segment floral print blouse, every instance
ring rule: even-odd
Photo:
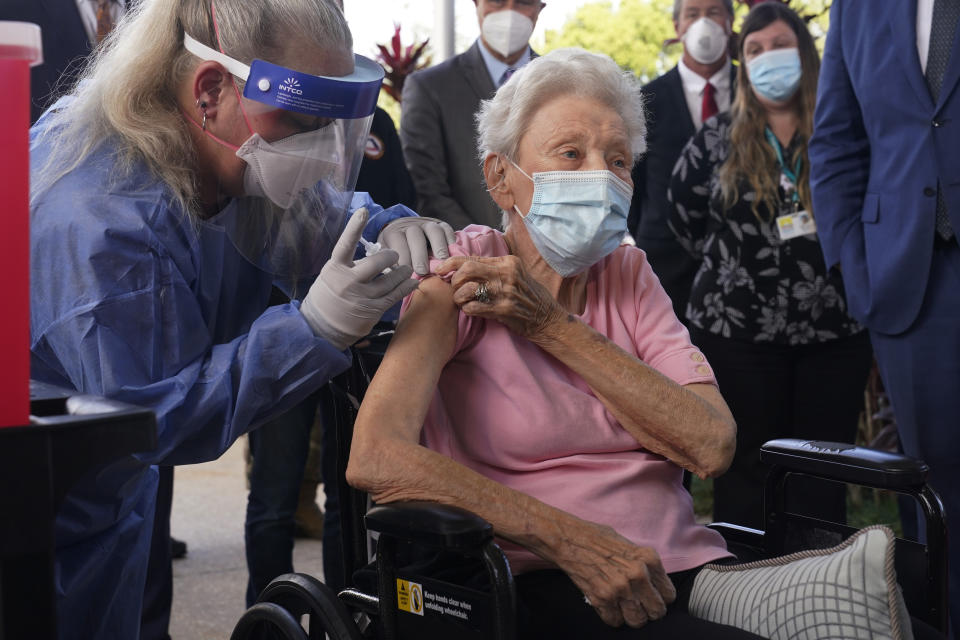
[[[761,203],[757,210],[763,222],[753,214],[751,204],[757,197],[746,180],[739,185],[739,200],[725,211],[718,175],[719,169],[729,154],[730,114],[723,113],[708,120],[685,147],[673,171],[667,199],[674,205],[669,224],[680,243],[701,265],[694,279],[686,314],[689,325],[722,337],[749,342],[785,345],[801,345],[827,341],[859,333],[863,328],[847,314],[844,290],[839,272],[827,271],[816,233],[781,241],[770,209]],[[796,136],[784,153],[785,158],[791,158],[799,141]],[[793,207],[781,186],[780,199],[791,212]]]

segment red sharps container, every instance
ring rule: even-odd
[[[41,35],[39,26],[29,23],[0,21],[0,162],[0,277],[0,397],[0,427],[26,425],[29,421],[29,156],[28,134],[30,123],[30,66],[42,63]]]

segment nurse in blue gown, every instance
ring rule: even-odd
[[[31,320],[32,378],[150,408],[156,412],[158,445],[91,471],[69,493],[56,521],[56,581],[60,638],[137,638],[157,480],[156,465],[197,463],[217,458],[241,435],[291,407],[350,365],[348,346],[365,335],[382,314],[416,286],[409,263],[424,263],[427,247],[444,258],[452,230],[400,207],[385,211],[353,190],[382,75],[378,65],[352,53],[352,38],[340,11],[325,0],[153,0],[139,4],[105,42],[68,96],[56,103],[31,130]],[[273,285],[293,295],[292,303],[267,307]],[[358,244],[361,233],[371,242],[383,237],[381,250],[367,257]],[[402,231],[379,235],[389,222]]]

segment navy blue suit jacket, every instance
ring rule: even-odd
[[[31,123],[35,122],[55,98],[54,93],[62,76],[66,73],[72,75],[79,71],[85,58],[91,51],[91,44],[80,18],[76,0],[0,0],[0,20],[15,20],[35,23],[41,25],[44,63],[31,69]],[[70,84],[69,75],[59,87],[66,91]]]
[[[821,73],[814,135],[809,146],[814,212],[827,266],[841,265],[850,312],[870,329],[889,335],[906,330],[919,314],[931,267],[938,179],[954,229],[960,230],[960,28],[956,32],[948,68],[936,105],[926,85],[917,50],[916,27],[917,0],[834,0]]]

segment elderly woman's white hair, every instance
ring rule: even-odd
[[[563,48],[534,59],[510,78],[497,92],[493,98],[482,102],[476,117],[478,132],[478,151],[481,165],[489,154],[502,154],[509,158],[515,158],[522,137],[539,108],[554,97],[575,95],[592,98],[608,106],[620,115],[626,127],[634,165],[646,149],[646,128],[640,83],[632,73],[621,69],[610,57],[578,48]],[[502,227],[505,231],[509,224],[509,212],[503,212]]]
[[[195,215],[198,198],[198,172],[196,152],[188,132],[188,123],[177,102],[178,86],[202,62],[183,48],[184,31],[211,48],[219,49],[211,12],[215,10],[220,44],[226,54],[248,65],[256,57],[281,64],[287,41],[314,42],[322,46],[352,50],[352,38],[340,9],[328,0],[147,0],[137,3],[95,53],[72,88],[77,97],[67,108],[47,114],[47,135],[57,137],[50,159],[38,170],[31,186],[33,199],[76,166],[106,139],[113,139],[122,171],[131,169],[138,162],[145,162],[155,176],[169,186],[172,194],[185,211]],[[243,82],[237,81],[238,88],[243,91]]]
[[[478,131],[478,150],[481,164],[490,153],[502,154],[514,159],[522,137],[539,108],[554,97],[575,95],[592,98],[610,107],[622,117],[631,143],[634,164],[646,149],[646,129],[640,84],[632,73],[623,70],[608,56],[576,48],[563,48],[534,59],[510,78],[498,91],[493,98],[482,102],[476,118]]]

